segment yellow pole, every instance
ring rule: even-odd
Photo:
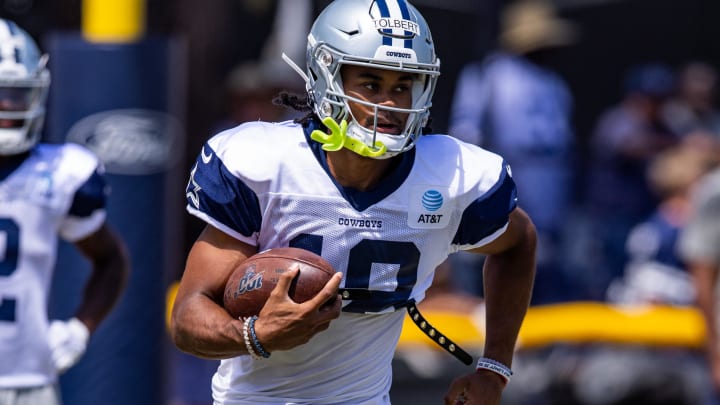
[[[137,41],[144,35],[145,25],[145,0],[82,0],[82,32],[85,39],[91,42],[112,43],[124,43]]]

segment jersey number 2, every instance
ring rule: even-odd
[[[19,227],[14,220],[6,218],[0,218],[0,280],[4,277],[9,277],[17,269],[19,249],[20,232]],[[0,296],[0,322],[14,322],[16,318],[16,300],[14,297]]]

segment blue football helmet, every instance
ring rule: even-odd
[[[404,0],[334,0],[316,19],[308,36],[306,72],[301,72],[315,113],[321,118],[331,117],[339,122],[345,118],[349,123],[346,135],[374,149],[379,141],[387,148],[386,152],[375,158],[387,158],[409,150],[427,124],[432,98],[440,71],[440,62],[435,53],[433,40],[427,23],[415,7]],[[412,73],[416,79],[412,88],[412,106],[408,109],[388,107],[351,97],[344,93],[340,70],[343,65],[356,65]],[[359,103],[378,110],[389,110],[409,114],[404,129],[399,135],[378,132],[376,128],[366,128],[359,124],[352,115],[347,101]]]
[[[46,66],[48,58],[47,54],[41,54],[35,42],[27,32],[20,28],[12,21],[0,19],[0,155],[13,155],[27,151],[39,142],[45,114],[45,103],[50,82],[50,75]]]

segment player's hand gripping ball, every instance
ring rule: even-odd
[[[320,291],[336,272],[332,265],[318,255],[304,249],[287,247],[270,249],[251,256],[241,263],[232,273],[227,282],[224,293],[224,307],[230,315],[236,318],[243,318],[259,314],[270,294],[278,282],[280,275],[286,272],[295,264],[299,265],[300,271],[291,284],[289,291],[289,297],[299,304],[312,298]]]

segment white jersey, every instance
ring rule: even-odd
[[[409,300],[421,301],[433,278],[435,268],[453,252],[480,246],[493,240],[506,229],[509,213],[516,207],[515,188],[508,168],[499,156],[448,136],[434,135],[421,137],[414,148],[403,154],[397,169],[371,192],[364,192],[342,187],[330,176],[322,146],[308,137],[315,125],[305,128],[290,122],[276,124],[252,122],[218,134],[203,146],[187,187],[188,211],[217,228],[261,250],[288,246],[301,247],[321,255],[344,274],[342,287],[367,289],[372,292],[369,300],[344,301],[342,316],[308,343],[293,350],[276,352],[268,359],[254,361],[249,355],[223,360],[213,380],[213,397],[218,404],[387,404],[391,380],[391,362],[402,326],[405,306]]]
[[[98,229],[105,219],[105,207],[106,186],[98,171],[99,163],[95,156],[78,144],[48,145],[41,144],[32,150],[28,158],[15,167],[0,167],[0,388],[16,388],[45,385],[56,381],[57,376],[51,359],[47,338],[47,303],[56,256],[58,237],[71,241],[79,240]]]

